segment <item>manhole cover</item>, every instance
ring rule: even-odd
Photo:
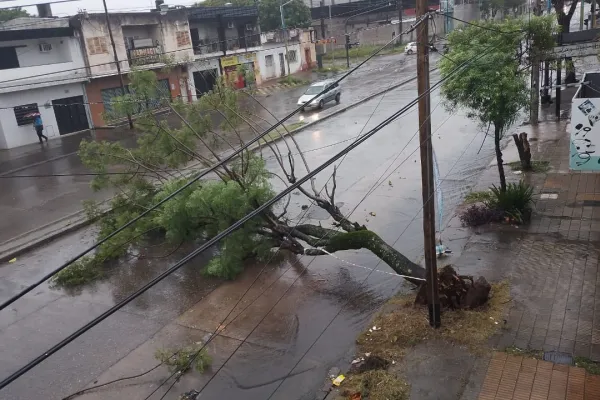
[[[558,364],[573,365],[573,358],[570,354],[561,352],[551,351],[549,352],[544,352],[543,359],[545,361],[549,361]]]

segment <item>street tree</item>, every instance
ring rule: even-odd
[[[495,19],[497,15],[504,17],[508,17],[512,12],[513,16],[517,15],[519,7],[521,7],[524,3],[520,0],[482,0],[480,3],[480,9],[483,19]]]
[[[441,75],[445,79],[441,91],[450,110],[465,108],[469,117],[479,122],[484,130],[492,127],[501,190],[506,191],[506,181],[503,164],[501,142],[503,135],[517,120],[521,112],[529,107],[530,89],[528,84],[529,72],[522,64],[528,63],[525,56],[553,47],[553,23],[549,17],[534,17],[527,21],[509,20],[501,22],[485,22],[478,25],[471,25],[452,32],[448,38],[450,52],[439,63]],[[477,57],[470,65],[454,75],[454,68],[470,61]]]
[[[140,133],[137,148],[127,148],[118,143],[82,141],[79,154],[84,164],[99,175],[93,179],[93,189],[113,188],[117,194],[111,205],[112,211],[99,220],[99,237],[105,236],[170,195],[189,181],[193,163],[196,169],[210,166],[221,160],[220,152],[234,150],[262,131],[251,107],[242,107],[241,96],[254,96],[246,91],[236,91],[220,80],[214,90],[204,95],[195,103],[172,102],[167,94],[160,94],[156,75],[151,71],[132,72],[130,94],[112,100],[108,117],[121,118],[128,113],[136,115],[136,126]],[[95,254],[61,271],[53,282],[60,285],[79,284],[99,277],[106,262],[128,254],[137,255],[132,250],[144,245],[150,235],[160,237],[176,248],[183,243],[203,240],[212,237],[260,206],[275,195],[275,184],[287,186],[312,169],[293,136],[285,135],[285,129],[273,131],[269,140],[261,140],[259,149],[241,151],[237,160],[215,169],[213,179],[198,181],[122,232],[100,246]],[[329,222],[313,222],[297,210],[289,212],[291,196],[249,221],[240,229],[220,242],[212,259],[203,271],[209,275],[232,279],[242,272],[247,258],[269,261],[282,250],[295,255],[321,256],[346,250],[367,249],[397,273],[412,278],[424,278],[424,268],[410,260],[365,225],[351,219],[336,201],[336,167],[325,184],[320,191],[314,180],[309,181],[293,195],[304,197],[330,216]],[[162,120],[145,105],[154,104],[159,97],[163,106],[180,119],[181,125],[177,127]],[[97,207],[87,204],[90,218],[99,218]],[[456,279],[462,291],[470,285],[465,279]],[[266,159],[272,159],[277,167],[266,168]]]
[[[30,15],[27,11],[18,7],[16,8],[8,9],[4,9],[0,10],[0,23],[12,20],[13,19],[21,17],[26,17]]]
[[[242,6],[258,5],[260,26],[262,31],[269,31],[281,29],[281,19],[280,8],[281,2],[278,0],[262,0],[258,3],[253,0],[207,0],[194,4],[197,6],[222,6],[229,3],[233,5]],[[311,15],[309,7],[301,0],[295,0],[285,5],[284,16],[286,27],[291,28],[308,28],[311,24]]]

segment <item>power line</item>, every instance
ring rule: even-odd
[[[252,331],[248,336],[260,325],[272,310],[292,287],[304,274],[316,259],[314,257],[303,270],[283,293],[273,306],[254,327]],[[352,139],[356,140],[359,138],[379,107],[381,103],[387,94],[387,91],[380,99],[377,105],[370,115],[363,127],[357,136]],[[187,364],[187,368],[192,365],[195,359],[199,356],[201,352],[215,336],[214,335],[217,331],[216,329],[212,336],[203,345],[190,359]],[[177,372],[176,370],[167,378],[152,392],[143,400],[147,400],[155,393],[169,380],[174,377]],[[270,284],[254,301],[258,300],[267,290],[284,276],[287,270],[281,276]],[[255,302],[252,302],[239,312],[234,319],[222,328],[222,331],[248,308]],[[162,400],[174,386],[177,381],[176,378],[161,398]],[[333,176],[331,175],[320,190],[319,196],[326,187]],[[316,202],[310,198],[311,204],[305,211],[304,216]],[[317,241],[322,242],[330,233],[329,231]],[[338,165],[337,168],[343,163],[348,153],[346,153]],[[232,354],[233,355],[245,341],[247,336],[240,344]],[[349,219],[355,209],[344,218]],[[213,378],[216,376],[222,367],[214,373]],[[301,221],[301,218],[293,229],[297,228]],[[212,377],[200,391],[210,383]],[[294,262],[299,263],[300,259]],[[227,361],[221,365],[224,366]],[[304,253],[301,257],[305,257]],[[292,264],[288,270],[292,268]],[[391,87],[393,83],[388,86]],[[224,321],[228,318],[226,317]]]
[[[350,151],[357,147],[417,103],[413,100],[409,105],[402,108],[370,131],[342,150],[308,174],[298,180],[293,184],[224,230],[207,241],[201,246],[159,275],[109,309],[45,352],[0,382],[0,389],[5,387],[83,334],[116,312],[130,302],[134,300],[199,254],[205,251],[238,229],[251,219],[260,214],[331,165]]]
[[[71,264],[110,239],[174,197],[211,172],[224,165],[255,143],[270,133],[303,108],[299,107],[262,133],[249,141],[243,146],[211,167],[201,172],[186,184],[145,211],[93,245],[56,269],[45,275],[40,279],[17,294],[5,301],[0,306],[0,311],[35,288],[57,273],[64,269]],[[345,74],[334,82],[337,84],[359,68],[380,52],[391,43],[402,35],[398,35]],[[311,99],[310,102],[327,91],[327,89],[325,89]],[[414,29],[415,23],[407,31],[407,33]]]
[[[287,376],[280,382],[267,399],[270,400],[272,397],[287,378],[305,357],[331,325],[346,306],[352,299],[351,297],[340,309],[312,343],[310,347],[305,351],[301,357],[290,370]],[[479,55],[467,61],[460,66],[455,68],[453,71],[422,94],[419,98],[429,94],[433,90],[439,86],[467,64],[469,64],[487,54],[484,52]],[[363,285],[380,263],[381,259],[374,268],[373,267],[363,282]],[[411,221],[392,246],[395,244],[410,225]],[[427,202],[431,201],[435,192],[435,190],[427,200]],[[425,206],[426,202],[425,201],[421,209]],[[493,50],[491,46],[489,50]],[[416,217],[416,214],[413,219],[413,221]]]

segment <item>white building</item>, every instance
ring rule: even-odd
[[[314,41],[314,30],[289,29],[285,32],[281,30],[277,31],[266,32],[261,34],[261,48],[258,52],[258,59],[262,81],[266,81],[282,77],[312,68],[316,59]],[[287,55],[286,58],[285,37],[286,32],[288,36]]]
[[[7,149],[37,142],[38,138],[33,127],[33,119],[29,115],[36,112],[40,112],[45,128],[44,134],[50,138],[87,129],[90,121],[84,84],[87,80],[87,73],[79,42],[67,18],[18,18],[0,25],[0,149]]]

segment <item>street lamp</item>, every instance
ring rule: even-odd
[[[285,50],[285,57],[287,65],[288,71],[288,75],[292,74],[291,73],[289,62],[288,51],[288,44],[287,31],[285,27],[285,22],[284,18],[283,7],[288,4],[295,0],[290,0],[280,5],[280,11],[282,27],[283,32],[284,36]]]
[[[348,21],[358,16],[372,12],[380,9],[389,7],[391,6],[391,2],[386,5],[380,6],[351,16],[344,21],[344,25],[346,44],[346,53],[347,65],[348,69],[350,67],[349,56],[350,37],[347,31],[347,25]]]

